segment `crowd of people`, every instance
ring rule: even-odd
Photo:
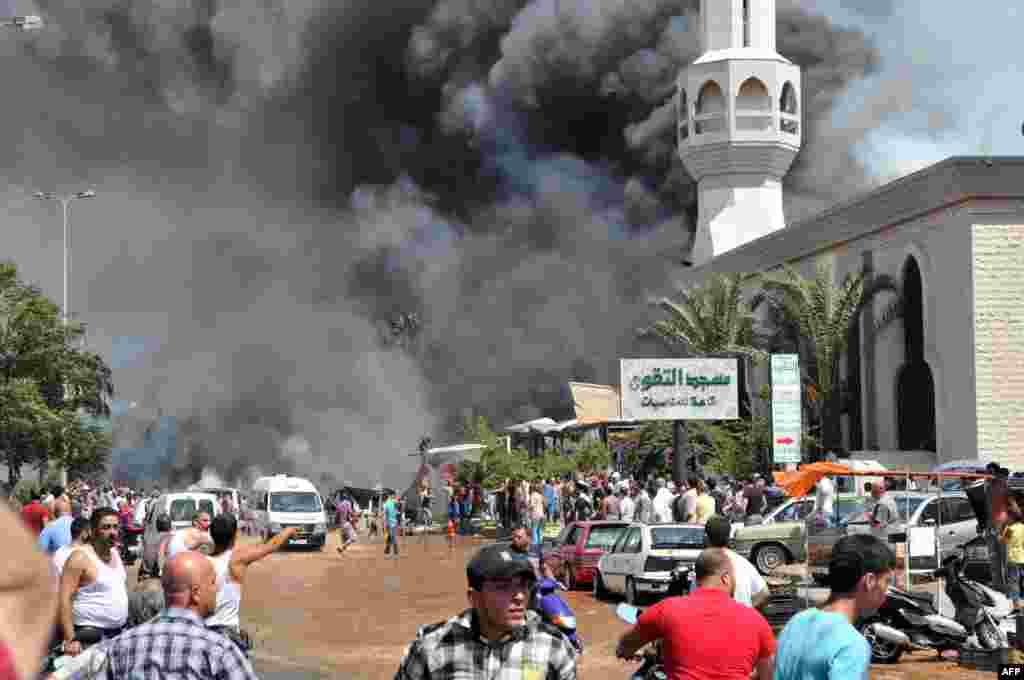
[[[70,660],[60,668],[46,669],[54,679],[91,677],[238,678],[255,678],[248,656],[250,640],[241,627],[240,610],[247,568],[283,546],[297,529],[288,527],[264,543],[239,545],[240,511],[227,493],[220,498],[221,512],[212,518],[205,510],[194,513],[190,526],[175,531],[166,513],[156,518],[159,540],[145,544],[137,583],[132,587],[118,546],[121,533],[142,519],[136,513],[160,494],[157,488],[146,495],[112,485],[93,488],[79,484],[33,493],[24,505],[11,500],[0,504],[7,536],[28,543],[29,562],[38,572],[22,580],[36,590],[37,606],[22,628],[36,624],[34,643],[23,649],[0,648],[0,679],[38,677],[40,660],[60,655]],[[20,567],[5,570],[16,577],[24,570]],[[152,649],[166,649],[168,653],[142,654]],[[17,675],[4,675],[4,662]]]
[[[523,480],[510,480],[495,492],[493,500],[494,514],[500,526],[509,527],[525,524],[529,526],[534,543],[540,543],[546,522],[555,522],[563,525],[576,520],[599,520],[608,519],[649,522],[691,522],[704,523],[712,514],[720,514],[735,522],[763,514],[768,508],[768,486],[758,473],[744,481],[722,475],[694,476],[676,483],[662,478],[654,478],[645,484],[615,472],[610,474],[579,475],[569,480],[550,479],[533,483]]]

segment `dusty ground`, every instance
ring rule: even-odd
[[[328,677],[377,680],[393,676],[405,645],[412,639],[417,626],[443,620],[466,606],[464,562],[482,541],[467,539],[451,554],[441,537],[405,539],[400,559],[383,557],[383,544],[364,539],[344,556],[336,554],[337,537],[333,536],[324,552],[291,552],[275,554],[250,569],[242,607],[243,623],[257,641],[254,658],[282,669],[294,669],[295,677]],[[615,618],[612,605],[596,602],[588,592],[574,592],[566,597],[577,616],[587,648],[578,670],[581,678],[626,678],[627,665],[613,658],[614,643],[626,626]],[[961,670],[954,661],[936,659],[934,655],[921,653],[907,656],[896,665],[872,667],[871,680],[934,680],[938,673],[945,680],[987,680],[993,674]]]

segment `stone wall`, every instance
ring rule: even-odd
[[[980,460],[995,460],[1013,469],[1024,469],[1024,225],[973,224],[972,231],[976,406],[977,410],[978,456]]]

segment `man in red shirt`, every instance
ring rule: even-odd
[[[49,512],[46,507],[41,502],[41,495],[35,491],[29,503],[22,508],[21,513],[22,519],[26,525],[33,533],[37,538],[42,531],[49,517]]]
[[[616,657],[628,659],[647,643],[662,639],[662,657],[669,680],[748,680],[755,669],[760,680],[771,680],[776,642],[769,624],[759,612],[732,599],[735,578],[728,554],[716,549],[703,550],[696,564],[697,589],[688,596],[667,598],[644,612],[635,626],[622,637],[616,650]]]

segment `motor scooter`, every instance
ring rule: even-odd
[[[578,635],[574,613],[557,592],[565,587],[554,579],[545,577],[539,580],[536,586],[536,606],[545,621],[557,627],[573,645],[579,654],[583,653],[583,644]]]

